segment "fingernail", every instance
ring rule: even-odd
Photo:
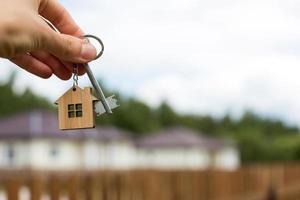
[[[82,46],[81,53],[81,58],[85,59],[86,60],[91,60],[95,58],[96,56],[96,49],[92,44],[88,43],[86,43],[84,42]]]

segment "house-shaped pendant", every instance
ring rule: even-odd
[[[96,97],[92,95],[92,88],[86,87],[83,89],[77,86],[74,86],[64,93],[54,104],[58,104],[58,110],[59,128],[63,130],[73,129],[94,128],[95,126],[95,116],[94,105],[96,101],[99,101]]]

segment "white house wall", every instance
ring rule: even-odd
[[[29,153],[29,148],[27,144],[23,141],[17,140],[11,141],[13,140],[8,140],[10,141],[0,141],[0,167],[7,168],[21,168],[28,167],[29,163],[28,157]],[[11,146],[13,148],[13,152],[14,156],[12,159],[9,159],[8,154],[8,148]]]
[[[109,168],[120,169],[129,169],[134,167],[135,166],[136,158],[136,150],[134,146],[131,142],[112,142],[106,146],[106,151],[108,156],[108,166]]]
[[[134,147],[131,143],[127,142],[118,141],[112,142],[101,142],[89,140],[83,144],[83,146],[84,168],[89,169],[106,169],[104,168],[113,169],[128,169],[132,168],[135,164],[135,151]]]
[[[30,140],[0,140],[0,168],[28,168],[46,170],[52,170],[97,169],[115,169],[119,170],[124,169],[143,168],[166,169],[205,169],[209,167],[214,167],[222,169],[233,170],[239,167],[240,163],[238,149],[234,147],[227,147],[219,150],[213,153],[202,148],[158,148],[152,149],[140,148],[136,148],[133,143],[126,141],[119,141],[105,142],[94,140],[81,141],[60,139],[34,139]],[[14,150],[14,156],[11,161],[6,153],[10,145],[12,145]],[[57,153],[54,157],[50,152],[53,145],[57,148]]]
[[[30,143],[30,167],[34,169],[61,170],[71,170],[80,168],[82,162],[80,154],[80,145],[73,141],[63,140],[53,140],[40,139],[36,140],[32,140]],[[51,156],[51,150],[53,144],[57,147],[57,156]]]
[[[18,141],[12,146],[16,146],[15,151],[15,156],[14,161],[15,165],[17,168],[28,167],[30,164],[28,157],[29,153],[30,150],[27,144],[22,141]]]
[[[155,149],[138,149],[138,161],[137,166],[140,168],[151,168],[172,169],[201,169],[209,167],[210,161],[208,152],[202,149],[198,148],[157,148]]]
[[[226,147],[228,148],[224,148],[218,151],[215,156],[215,163],[214,163],[216,168],[228,170],[236,170],[240,165],[239,154],[239,150],[238,152],[237,148],[231,147]]]
[[[105,158],[104,160],[105,155],[102,144],[99,144],[99,142],[92,140],[88,140],[90,141],[86,141],[82,146],[83,156],[83,166],[88,169],[92,169],[103,168],[105,164]]]

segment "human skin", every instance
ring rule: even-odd
[[[43,78],[49,78],[53,73],[62,80],[67,80],[71,77],[73,68],[73,63],[85,63],[95,58],[96,54],[96,49],[90,44],[86,40],[82,39],[84,33],[72,18],[66,9],[56,0],[0,0],[0,57],[8,59],[12,62],[31,73]],[[51,22],[57,29],[60,33],[57,32],[48,25],[43,18]],[[79,69],[79,74],[83,74],[84,70],[82,66]]]

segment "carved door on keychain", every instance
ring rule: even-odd
[[[59,128],[63,130],[71,129],[94,128],[95,126],[95,118],[94,105],[96,101],[99,101],[96,97],[92,95],[92,88],[86,87],[83,89],[77,86],[73,86],[54,103],[58,104],[58,110]]]

